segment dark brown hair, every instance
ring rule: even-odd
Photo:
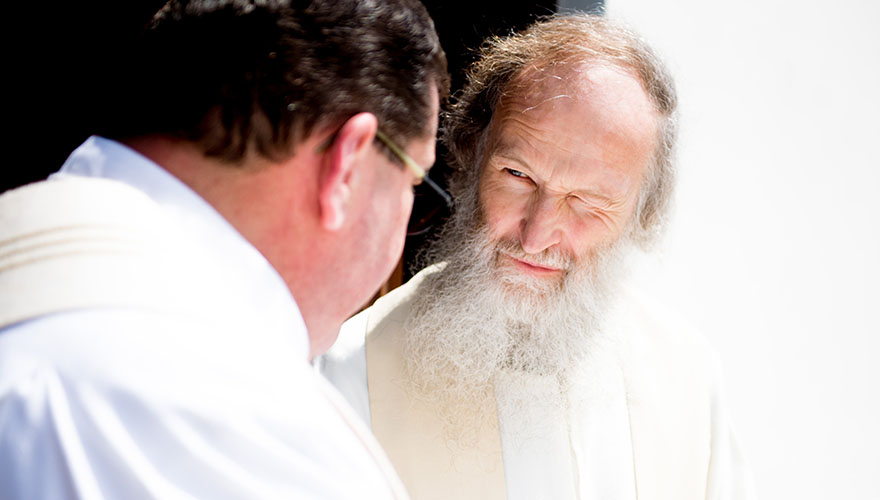
[[[119,115],[103,133],[118,138],[159,133],[194,142],[209,156],[236,163],[251,151],[275,160],[292,155],[295,143],[319,126],[338,123],[359,112],[375,113],[383,130],[401,144],[429,132],[432,85],[443,98],[448,91],[446,60],[430,18],[419,0],[171,0],[157,13],[144,36],[136,70],[137,90]]]

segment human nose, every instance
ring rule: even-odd
[[[521,245],[524,251],[530,254],[537,254],[559,243],[562,238],[562,230],[560,222],[560,214],[558,209],[550,198],[538,193],[535,200],[531,203],[525,217],[521,220],[520,235]]]

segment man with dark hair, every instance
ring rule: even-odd
[[[333,343],[340,324],[373,295],[398,260],[413,199],[412,185],[422,180],[433,161],[439,102],[448,91],[445,59],[429,16],[417,0],[231,1],[171,1],[158,12],[145,34],[132,74],[142,87],[120,104],[118,118],[78,148],[53,178],[5,193],[0,199],[0,486],[3,499],[73,498],[386,498],[406,496],[387,459],[346,403],[311,368],[309,361]]]
[[[650,48],[633,33],[602,17],[575,15],[546,19],[515,35],[488,41],[444,123],[444,136],[455,170],[449,187],[456,198],[455,212],[423,259],[429,266],[403,286],[345,324],[336,345],[320,362],[321,368],[368,421],[414,498],[691,499],[746,498],[750,484],[722,406],[715,366],[704,341],[664,310],[620,284],[629,248],[649,248],[663,226],[674,181],[672,155],[675,132],[676,93],[670,76]]]

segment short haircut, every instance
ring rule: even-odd
[[[381,129],[401,144],[430,133],[432,85],[443,99],[449,91],[445,56],[429,15],[419,0],[170,0],[155,16],[145,32],[133,74],[140,83],[120,113],[100,131],[109,137],[121,138],[160,134],[193,142],[208,156],[236,164],[251,152],[270,159],[282,159],[293,155],[295,144],[319,127],[335,125],[362,111],[376,114]]]
[[[454,170],[449,186],[455,195],[476,185],[484,152],[486,136],[493,116],[504,93],[514,91],[516,78],[529,69],[597,62],[609,63],[635,74],[659,116],[657,149],[641,189],[630,237],[643,248],[649,247],[660,233],[668,211],[675,178],[673,151],[676,133],[676,93],[672,79],[664,66],[648,45],[628,29],[603,17],[585,14],[546,17],[522,31],[503,38],[494,37],[486,41],[481,48],[479,58],[469,70],[466,84],[444,118],[443,139],[449,151],[448,161]]]

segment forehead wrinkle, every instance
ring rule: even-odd
[[[493,154],[500,151],[512,152],[526,150],[538,154],[551,150],[559,150],[569,154],[575,154],[563,141],[559,141],[557,137],[553,137],[540,122],[530,119],[522,113],[504,113],[498,116],[498,126],[490,150]],[[511,133],[512,128],[516,133]]]
[[[611,206],[615,206],[623,203],[632,186],[619,190],[623,192],[607,193],[596,188],[595,181],[591,182],[587,185],[572,186],[565,178],[584,168],[588,168],[585,161],[578,161],[573,152],[560,146],[553,141],[545,141],[533,136],[535,140],[542,142],[555,149],[565,151],[569,156],[572,162],[576,163],[567,175],[563,173],[566,169],[553,169],[549,170],[550,175],[546,175],[548,171],[534,166],[531,162],[541,162],[541,150],[532,143],[523,140],[519,137],[512,138],[509,134],[504,134],[505,138],[498,138],[491,147],[490,157],[497,156],[516,163],[531,176],[545,184],[543,188],[565,194],[574,194],[589,198]],[[591,160],[605,162],[601,158]]]
[[[545,157],[551,157],[558,153],[567,160],[564,163],[578,170],[592,163],[600,163],[604,165],[614,165],[614,159],[605,158],[606,150],[592,151],[587,156],[577,148],[584,143],[578,135],[572,135],[567,137],[558,135],[553,129],[556,124],[552,118],[548,120],[534,119],[522,112],[504,111],[496,115],[487,149],[487,158],[501,154],[506,158],[514,160],[528,167],[537,168],[532,162],[543,162]]]
[[[619,89],[638,84],[638,80],[625,69],[606,65],[594,65],[599,72],[595,76],[585,69],[569,67],[566,72],[572,78],[564,78],[558,74],[530,72],[535,78],[520,76],[500,103],[490,129],[490,142],[487,149],[490,155],[500,154],[529,168],[534,173],[556,177],[556,169],[546,170],[535,164],[536,171],[532,169],[532,162],[542,162],[541,158],[555,151],[568,156],[566,163],[575,168],[588,168],[591,163],[597,163],[611,168],[600,168],[600,175],[618,177],[612,173],[616,165],[627,162],[628,153],[616,149],[582,150],[583,137],[553,131],[555,112],[563,116],[575,106],[583,105],[588,110],[596,110],[597,115],[584,116],[586,128],[592,128],[592,142],[599,146],[616,137],[624,140],[633,146],[644,142],[629,116],[631,110],[634,115],[646,104],[653,115],[647,96],[633,101],[624,97]],[[613,204],[624,201],[639,184],[633,185],[624,179],[616,179],[611,183],[618,187],[607,193],[595,190],[597,179],[589,182],[589,186],[582,185],[560,190],[570,193],[580,193]],[[602,117],[610,110],[615,110],[614,119],[608,120]],[[613,75],[610,83],[607,69],[619,75],[619,82]],[[649,142],[653,143],[655,134],[651,134]]]

